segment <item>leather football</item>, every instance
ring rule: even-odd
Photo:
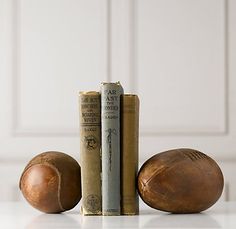
[[[224,183],[223,175],[220,168],[214,160],[205,154],[196,150],[183,148],[185,149],[175,149],[160,153],[155,155],[145,162],[141,168],[138,175],[138,188],[139,194],[143,201],[151,207],[163,211],[175,213],[197,213],[205,210],[212,206],[219,198],[222,194]]]
[[[23,172],[21,176],[19,185],[23,195],[28,202],[35,208],[43,212],[48,213],[59,213],[71,209],[80,201],[81,197],[81,173],[80,166],[75,159],[68,155],[64,153],[50,151],[52,152],[45,152],[36,156],[28,163]]]

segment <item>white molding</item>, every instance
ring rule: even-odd
[[[12,135],[15,136],[28,137],[28,136],[32,137],[39,136],[43,137],[58,136],[66,137],[70,136],[75,137],[79,136],[79,130],[75,128],[67,128],[69,129],[61,128],[38,128],[32,127],[25,129],[21,124],[19,120],[20,113],[20,108],[19,101],[21,100],[19,91],[20,89],[19,84],[21,79],[20,70],[21,65],[20,61],[21,53],[20,37],[21,29],[20,31],[21,23],[21,10],[20,8],[22,0],[13,0],[12,6],[13,16],[13,43],[12,45],[14,50],[12,64],[13,73],[12,78],[12,86],[13,90],[12,97],[13,95],[12,104],[13,111],[12,114]],[[104,9],[104,14],[102,19],[104,23],[103,24],[105,33],[103,37],[104,41],[104,46],[106,49],[105,65],[106,77],[107,82],[111,81],[111,62],[110,60],[111,46],[110,23],[111,13],[110,0],[102,0],[101,4]]]
[[[224,16],[223,23],[224,29],[223,27],[224,33],[224,45],[223,43],[224,49],[224,89],[225,92],[224,97],[224,115],[223,126],[218,129],[214,128],[203,128],[203,127],[196,129],[186,129],[178,128],[172,129],[158,128],[154,126],[150,127],[151,126],[140,126],[140,135],[143,136],[198,136],[202,136],[229,135],[229,104],[228,71],[228,67],[229,69],[228,62],[228,0],[218,0],[223,2],[222,8]],[[131,72],[130,82],[130,86],[135,93],[138,93],[138,84],[137,77],[138,79],[137,66],[137,59],[136,61],[138,47],[137,46],[137,38],[138,40],[137,31],[137,14],[138,0],[129,0],[130,4],[134,8],[130,13],[130,21],[132,32],[130,39],[130,52],[132,57],[130,74]]]
[[[73,128],[75,129],[69,128],[68,129],[62,128],[64,129],[60,128],[56,129],[56,128],[49,129],[45,128],[33,128],[29,129],[18,127],[13,130],[12,135],[18,137],[18,136],[23,137],[62,137],[79,137],[79,129]]]
[[[26,165],[27,162],[28,164],[29,158],[29,157],[20,156],[16,155],[15,157],[6,155],[7,156],[1,156],[0,159],[0,166],[1,164],[5,165],[9,164],[10,165]],[[225,153],[225,152],[223,153],[219,153],[216,155],[211,155],[212,158],[219,164],[223,163],[226,164],[236,164],[236,153],[234,152],[229,152]],[[146,155],[146,156],[142,154],[139,155],[139,162],[140,166],[148,159],[156,153],[152,153],[154,154],[149,156]],[[31,158],[37,155],[35,154],[31,156]],[[225,155],[223,156],[217,156],[219,155]],[[155,152],[158,153],[162,153],[160,152]],[[8,155],[12,155],[14,154],[10,154]],[[22,155],[24,154],[20,154],[18,155]],[[71,156],[75,157],[72,155],[71,155]]]

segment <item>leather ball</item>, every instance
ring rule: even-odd
[[[23,172],[21,176],[19,185],[23,195],[28,202],[35,208],[43,212],[48,213],[59,213],[68,210],[72,209],[80,201],[81,197],[81,171],[80,166],[74,158],[64,153],[51,151],[49,152],[45,152],[36,156],[28,163]]]
[[[220,168],[214,160],[205,154],[196,150],[183,148],[185,149],[175,149],[160,153],[155,155],[145,162],[138,173],[138,188],[139,194],[143,201],[151,207],[163,211],[175,213],[197,213],[207,209],[213,205],[218,200],[222,193],[224,184],[223,175]]]

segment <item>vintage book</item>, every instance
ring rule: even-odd
[[[99,92],[94,92],[80,92],[79,96],[80,132],[80,159],[81,171],[82,193],[82,206],[81,210],[84,215],[102,215],[101,177],[101,158],[100,154],[101,144],[101,105],[101,97]]]
[[[119,82],[117,83],[102,83],[101,88],[101,109],[102,131],[101,130],[102,137],[102,209],[103,215],[120,215],[120,97],[123,93],[123,89]]]
[[[134,215],[139,213],[139,208],[138,195],[136,187],[136,180],[138,169],[138,162],[139,154],[138,156],[139,134],[139,99],[137,95],[126,94],[121,96],[121,141],[121,214],[126,215]]]

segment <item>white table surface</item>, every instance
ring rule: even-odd
[[[141,203],[140,215],[136,216],[82,216],[79,212],[79,205],[72,210],[62,214],[45,214],[33,209],[30,205],[25,202],[0,202],[0,229],[24,229],[22,228],[30,229],[48,229],[57,228],[64,229],[81,228],[94,229],[105,228],[109,229],[116,228],[116,229],[123,228],[182,228],[224,228],[230,229],[228,228],[236,229],[236,202],[219,202],[209,209],[202,213],[198,214],[186,214],[182,215],[178,214],[169,214],[152,209]]]

